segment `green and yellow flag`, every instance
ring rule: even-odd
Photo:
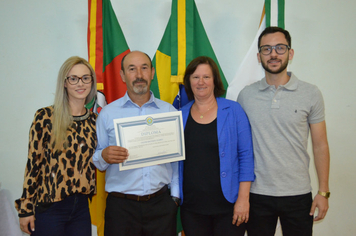
[[[194,0],[172,0],[171,15],[163,36],[155,55],[153,59],[153,64],[156,70],[155,79],[152,81],[151,88],[156,97],[172,104],[180,90],[179,85],[183,85],[183,78],[186,66],[190,63],[191,60],[199,56],[207,56],[212,58],[218,65],[225,89],[227,87],[227,83],[211,45],[201,20]],[[188,99],[180,97],[180,101],[184,101]],[[185,104],[176,105],[177,108]]]

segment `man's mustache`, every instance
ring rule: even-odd
[[[133,80],[133,85],[135,85],[137,83],[142,83],[142,82],[146,83],[147,86],[148,82],[145,80],[141,78],[137,78],[134,82]]]
[[[276,58],[271,58],[273,59],[268,60],[268,62],[281,62],[281,60]]]

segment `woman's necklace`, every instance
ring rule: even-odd
[[[197,111],[200,115],[200,119],[203,119],[205,114],[207,114],[211,108],[212,109],[215,105],[215,102],[211,107],[207,109],[208,110],[203,113],[201,113],[198,109],[196,104],[196,109]]]

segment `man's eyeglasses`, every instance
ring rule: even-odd
[[[278,44],[274,46],[266,45],[259,47],[259,52],[264,55],[268,55],[271,54],[273,49],[275,50],[277,54],[282,55],[288,50],[290,49],[290,46],[283,44]]]
[[[81,79],[84,84],[88,84],[92,82],[92,76],[90,75],[85,75],[81,77],[80,77],[73,75],[71,76],[66,77],[66,78],[69,83],[69,84],[74,85],[78,84],[80,79]]]

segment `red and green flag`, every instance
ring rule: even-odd
[[[212,58],[218,65],[225,89],[228,86],[225,78],[209,40],[201,20],[194,0],[172,0],[171,15],[163,36],[158,48],[153,59],[153,65],[156,70],[155,77],[151,85],[151,89],[156,97],[161,99],[170,103],[177,102],[174,106],[178,107],[182,106],[188,101],[184,94],[184,87],[182,90],[183,78],[186,66],[190,63],[191,60],[199,56],[207,56]],[[180,104],[175,99],[178,93]]]
[[[126,85],[120,77],[121,63],[122,58],[130,51],[111,4],[110,0],[88,0],[89,6],[88,38],[88,43],[89,61],[95,70],[97,77],[97,88],[104,93],[106,100],[109,103],[123,96],[126,91]]]
[[[120,74],[122,58],[130,51],[111,4],[110,0],[88,0],[89,17],[88,24],[88,46],[89,62],[94,69],[97,77],[97,84],[98,94],[94,107],[95,112],[100,112],[100,109],[107,104],[123,96],[126,91],[126,85],[122,80]],[[97,233],[99,236],[104,235],[104,216],[106,203],[105,180],[105,172],[101,172],[97,170],[97,193],[93,198],[90,204],[90,210],[92,223],[97,226]]]

